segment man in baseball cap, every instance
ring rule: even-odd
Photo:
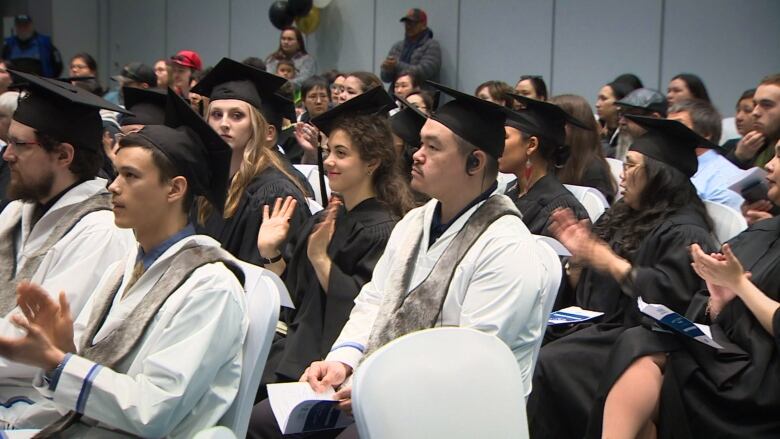
[[[633,142],[633,140],[645,133],[645,129],[625,116],[628,115],[634,115],[658,118],[665,118],[667,113],[667,101],[665,96],[658,91],[646,88],[639,88],[634,90],[622,99],[616,102],[618,108],[619,122],[618,144],[613,156],[621,161],[624,158],[628,148]]]
[[[381,64],[381,79],[394,85],[395,80],[403,73],[410,72],[421,78],[421,83],[427,80],[438,81],[441,64],[441,48],[438,41],[433,39],[433,32],[428,26],[428,21],[426,12],[418,8],[413,8],[408,10],[400,20],[405,26],[405,39],[395,43],[390,50],[387,57]]]
[[[119,75],[112,76],[112,79],[118,82],[121,87],[148,88],[152,88],[156,87],[157,78],[153,69],[149,66],[140,62],[131,62],[123,67],[123,68]]]
[[[202,70],[202,63],[201,58],[197,52],[189,50],[181,50],[175,55],[171,57],[173,84],[174,91],[186,100],[189,98],[189,93],[194,72]]]

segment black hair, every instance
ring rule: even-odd
[[[709,95],[705,86],[701,78],[694,74],[688,73],[682,73],[673,77],[671,81],[678,79],[682,80],[688,88],[693,98],[711,102]]]
[[[81,52],[71,57],[71,62],[76,59],[82,59],[91,71],[97,73],[98,67],[95,59],[89,54],[85,52]]]
[[[424,80],[420,74],[410,69],[405,69],[401,71],[396,75],[396,80],[403,76],[408,76],[411,80],[411,85],[413,89],[418,89],[421,87]]]
[[[640,78],[636,75],[632,73],[625,73],[616,77],[612,82],[621,82],[629,86],[632,91],[644,87],[644,86]]]
[[[246,57],[241,63],[255,68],[264,71],[268,70],[267,69],[266,63],[260,58],[256,57]]]
[[[548,92],[546,84],[542,76],[536,75],[522,75],[518,81],[518,83],[525,80],[528,80],[534,89],[535,93],[539,98],[539,100],[546,101],[548,100]]]
[[[752,100],[754,97],[756,90],[755,88],[750,88],[752,89],[745,90],[741,95],[737,102],[737,106],[743,100],[748,99]]]
[[[325,89],[327,93],[329,99],[331,99],[331,95],[330,88],[328,80],[323,77],[318,75],[315,75],[308,78],[302,82],[301,87],[301,96],[304,100],[309,91],[315,88],[320,87]]]
[[[612,243],[617,254],[631,261],[635,253],[650,232],[679,210],[690,205],[705,221],[709,230],[712,230],[712,223],[701,200],[689,178],[676,168],[644,155],[644,164],[636,172],[644,172],[646,180],[645,189],[640,195],[639,208],[635,210],[627,205],[623,199],[617,201],[600,219],[593,227],[594,233],[606,241]]]

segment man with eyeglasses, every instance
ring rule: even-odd
[[[16,288],[20,281],[33,281],[51,293],[67,300],[74,315],[82,309],[107,267],[123,258],[134,246],[133,234],[116,227],[105,180],[95,178],[101,162],[99,151],[103,131],[99,108],[125,113],[124,109],[115,106],[82,89],[63,83],[29,74],[11,71],[12,79],[21,85],[22,94],[9,129],[8,144],[3,153],[11,174],[7,191],[9,198],[14,199],[0,214],[0,336],[16,338],[25,333],[9,322],[10,317],[21,312],[17,305]],[[31,384],[36,369],[3,359],[0,363],[0,426],[11,424],[21,416],[28,416],[42,398]]]
[[[618,109],[619,122],[618,143],[614,150],[609,152],[608,156],[613,157],[621,161],[625,159],[625,156],[634,139],[645,133],[645,130],[637,124],[624,116],[627,115],[635,115],[659,118],[665,118],[667,113],[667,102],[665,96],[657,91],[645,88],[640,88],[633,91],[622,99],[616,102]]]

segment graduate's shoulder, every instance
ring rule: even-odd
[[[269,166],[259,174],[252,178],[245,190],[245,196],[250,199],[263,201],[272,200],[278,197],[283,197],[289,195],[302,199],[304,196],[298,186],[286,175],[276,168]]]

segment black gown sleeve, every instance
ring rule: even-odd
[[[611,172],[608,167],[603,166],[603,164],[598,161],[592,160],[586,168],[579,185],[594,188],[603,194],[610,206],[613,203],[615,195],[615,186],[613,186],[613,178]]]
[[[780,307],[775,312],[773,316],[772,328],[774,337],[779,350],[780,348]]]

